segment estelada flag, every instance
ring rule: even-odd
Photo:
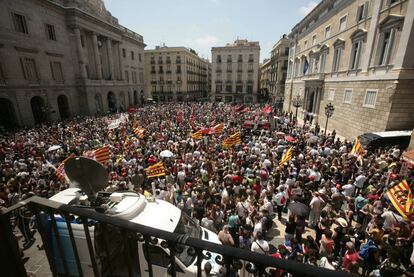
[[[144,138],[144,133],[145,129],[143,128],[138,127],[133,130],[135,131],[133,131],[136,136],[141,139]]]
[[[241,144],[241,137],[240,132],[238,132],[234,134],[227,138],[223,141],[223,147],[227,148],[238,144]]]
[[[64,166],[66,161],[71,158],[75,157],[75,153],[74,155],[73,153],[64,160],[60,163],[56,170],[56,174],[57,178],[61,179],[59,180],[64,180],[65,178],[65,171]]]
[[[404,180],[398,184],[387,190],[387,196],[395,208],[400,214],[404,219],[410,220],[414,220],[414,209],[412,201],[412,193],[408,185],[406,180]]]
[[[282,157],[279,162],[279,166],[281,166],[281,167],[287,162],[292,159],[293,151],[293,147],[290,147],[285,153]]]
[[[364,155],[365,153],[365,151],[362,146],[359,140],[359,138],[356,138],[354,142],[353,148],[352,149],[350,153],[354,155],[356,154],[357,155]]]
[[[192,138],[197,140],[201,140],[203,135],[202,131],[200,130],[196,132],[195,132],[190,135],[191,137]]]
[[[147,178],[151,178],[156,177],[165,176],[165,170],[163,165],[162,162],[159,162],[155,164],[151,166],[150,166],[143,170],[146,172]]]

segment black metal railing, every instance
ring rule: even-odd
[[[164,272],[172,276],[177,276],[177,272],[184,272],[176,257],[185,251],[189,257],[193,257],[196,268],[196,276],[202,276],[203,272],[202,265],[203,260],[209,260],[215,255],[215,261],[221,268],[226,276],[234,276],[238,273],[252,273],[256,276],[267,276],[269,269],[279,269],[289,272],[294,276],[337,277],[352,276],[344,272],[328,270],[288,260],[279,259],[245,250],[213,243],[183,234],[173,233],[138,224],[119,218],[106,215],[84,207],[66,205],[46,199],[35,196],[6,209],[2,210],[0,216],[0,255],[2,264],[2,272],[7,272],[8,276],[27,276],[26,272],[10,222],[10,218],[22,209],[34,215],[44,246],[45,252],[53,276],[141,276],[140,269],[145,268],[147,276],[157,276],[156,265],[151,257],[150,248],[156,246],[166,250],[169,256]],[[85,253],[81,252],[80,245],[76,238],[80,237],[85,240],[85,245],[90,264],[84,264]],[[140,257],[138,245],[143,249],[144,257]],[[117,267],[117,260],[122,260],[123,264]]]

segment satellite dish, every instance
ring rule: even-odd
[[[94,160],[83,157],[74,157],[66,161],[64,166],[65,172],[67,176],[71,183],[78,187],[88,196],[88,200],[93,204],[96,199],[96,194],[101,191],[107,186],[108,180],[108,173],[105,167],[99,163]]]

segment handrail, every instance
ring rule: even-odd
[[[129,231],[137,232],[143,235],[149,236],[175,243],[184,244],[199,250],[204,250],[223,255],[224,259],[237,260],[244,260],[267,267],[273,267],[304,276],[344,277],[353,275],[340,271],[335,271],[317,267],[289,260],[281,259],[276,259],[272,257],[242,249],[236,248],[229,246],[217,244],[199,239],[188,237],[183,240],[182,236],[177,234],[135,223],[119,218],[106,215],[95,211],[91,209],[82,208],[63,204],[47,199],[36,196],[34,196],[1,211],[2,215],[10,213],[25,206],[31,207],[38,206],[42,206],[54,210],[63,214],[73,214],[78,216],[95,220],[104,223],[113,225]]]

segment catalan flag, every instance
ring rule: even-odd
[[[66,161],[71,158],[75,157],[75,154],[72,153],[72,154],[60,163],[56,170],[56,174],[57,178],[61,179],[59,180],[64,180],[65,178],[65,171],[64,166]]]
[[[238,144],[241,144],[241,137],[240,132],[236,132],[236,133],[230,136],[223,141],[223,147],[227,148]]]
[[[203,135],[202,131],[200,130],[198,131],[197,131],[193,133],[189,136],[192,136],[190,137],[197,140],[201,140]]]
[[[287,162],[292,159],[293,151],[293,147],[290,147],[285,153],[282,157],[279,162],[279,166],[281,167]]]
[[[355,155],[355,154],[359,156],[360,155],[364,155],[365,153],[365,151],[362,146],[358,138],[356,138],[354,142],[353,148],[352,149],[350,153],[354,155]]]
[[[213,130],[214,134],[219,134],[223,132],[224,128],[224,124],[222,123],[218,124],[213,127]]]
[[[134,129],[134,132],[137,137],[141,139],[144,138],[144,133],[145,129],[143,128],[138,127]]]
[[[124,142],[124,146],[128,146],[129,144],[129,138],[130,137],[126,136]]]
[[[155,164],[151,166],[150,166],[143,170],[146,172],[147,178],[151,178],[156,177],[165,176],[165,170],[163,165],[162,162],[159,162]]]
[[[102,164],[106,164],[108,162],[109,158],[109,146],[104,146],[100,148],[95,150],[94,151],[95,160],[100,163]]]
[[[414,220],[414,212],[412,200],[412,193],[409,186],[405,180],[404,180],[398,184],[387,190],[387,196],[395,208],[405,220]]]

